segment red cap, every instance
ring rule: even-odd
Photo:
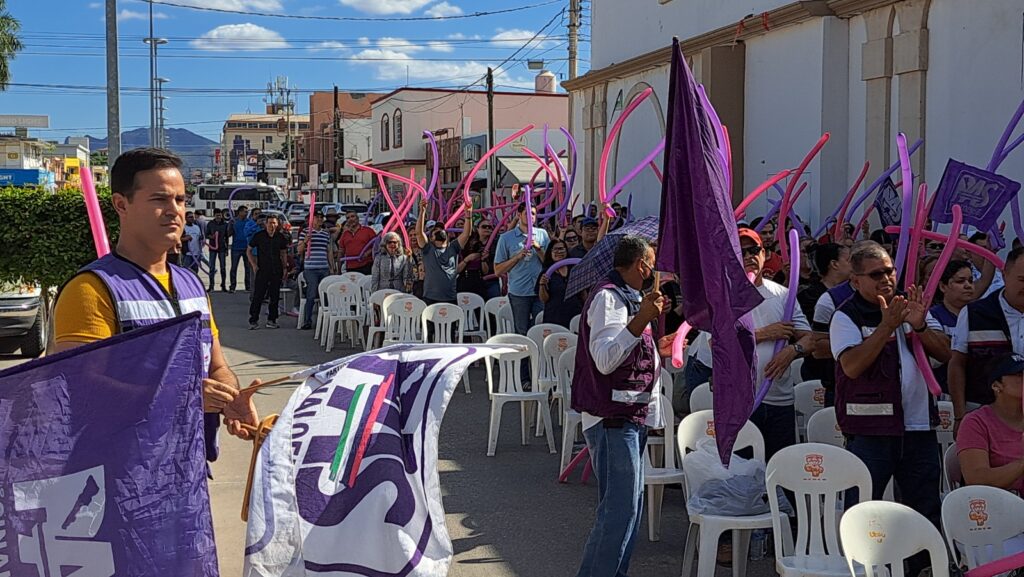
[[[738,234],[740,239],[746,238],[754,242],[759,246],[763,246],[762,242],[761,237],[757,232],[749,228],[739,228]]]

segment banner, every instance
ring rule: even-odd
[[[312,368],[281,413],[257,456],[250,501],[244,576],[250,577],[369,576],[446,577],[454,551],[446,527],[436,463],[439,428],[449,399],[470,363],[489,354],[515,350],[511,347],[444,345],[395,345]]]
[[[874,203],[883,227],[899,225],[902,219],[902,205],[900,195],[896,187],[891,178],[887,178],[880,187],[875,199]]]
[[[963,212],[963,223],[985,231],[993,229],[998,218],[1010,201],[1014,199],[1021,187],[1019,183],[997,174],[950,159],[940,182],[930,216],[933,221],[939,223],[950,223],[952,219],[952,204],[959,204]]]
[[[206,477],[201,389],[202,359],[200,314],[196,313],[0,371],[0,575],[26,577],[217,576],[218,570]]]

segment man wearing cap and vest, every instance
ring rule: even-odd
[[[948,370],[948,383],[954,411],[954,430],[958,431],[961,422],[967,412],[994,401],[994,394],[988,382],[988,364],[994,358],[1012,352],[1024,354],[1024,257],[1024,249],[1020,248],[1011,251],[1006,259],[1003,275],[1004,287],[964,307],[958,317],[952,340],[953,351]]]
[[[614,253],[613,270],[592,292],[583,310],[572,387],[572,408],[582,413],[582,425],[598,485],[599,499],[594,526],[587,542],[577,577],[613,577],[627,574],[631,555],[640,527],[644,489],[643,456],[648,427],[662,427],[658,381],[660,372],[659,344],[654,337],[651,324],[668,309],[668,301],[656,290],[642,296],[641,291],[653,288],[655,251],[648,243],[638,237],[624,236]],[[670,345],[670,336],[661,341]]]
[[[180,158],[165,149],[142,148],[123,153],[115,162],[111,171],[112,203],[119,216],[120,234],[117,246],[113,252],[87,265],[61,288],[55,307],[56,352],[62,351],[194,312],[199,312],[204,326],[200,344],[204,361],[203,395],[205,415],[204,424],[207,460],[215,460],[218,452],[216,437],[221,414],[225,415],[228,432],[242,438],[248,437],[241,424],[255,425],[257,416],[249,395],[239,395],[238,379],[228,366],[222,351],[207,294],[200,279],[190,270],[168,263],[165,257],[181,236],[185,219],[185,191]]]
[[[920,513],[938,526],[940,510],[939,488],[940,464],[937,438],[934,427],[939,423],[935,400],[930,396],[924,377],[911,352],[909,335],[916,333],[929,356],[943,362],[949,358],[949,341],[938,322],[929,315],[919,286],[910,286],[906,296],[896,292],[897,272],[884,248],[871,240],[857,244],[851,256],[852,275],[851,284],[857,292],[838,307],[830,322],[830,344],[837,363],[836,374],[835,405],[837,421],[846,439],[846,448],[862,460],[871,474],[873,499],[881,501],[891,478],[895,480],[899,501]],[[915,556],[909,575],[917,575],[928,563]],[[845,505],[850,506],[857,500],[851,496]],[[863,501],[870,496],[858,496]]]

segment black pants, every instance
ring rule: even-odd
[[[276,322],[278,316],[282,276],[281,272],[260,270],[256,272],[254,287],[251,300],[249,314],[249,323],[255,323],[259,321],[263,300],[269,296],[268,322]]]
[[[422,300],[429,306],[435,304],[450,304],[457,307],[455,300],[437,300],[425,298]],[[427,323],[427,338],[428,342],[432,342],[434,334],[434,327],[433,323]],[[450,335],[449,339],[452,343],[456,343],[457,336],[457,332],[453,323],[450,330]]]
[[[244,282],[245,290],[250,290],[251,276],[251,268],[246,253],[246,249],[232,249],[231,254],[230,288],[232,291],[236,289],[237,281],[237,269],[240,260],[242,262],[244,270]]]
[[[765,442],[765,459],[769,461],[775,453],[786,447],[796,444],[795,424],[796,420],[795,409],[794,405],[782,406],[769,405],[763,402],[751,415],[750,420],[761,432]]]
[[[216,275],[219,265],[220,277],[220,285],[222,290],[226,290],[226,284],[227,268],[226,264],[227,260],[227,251],[211,251],[210,256],[210,269],[209,290],[211,293],[214,289]]]

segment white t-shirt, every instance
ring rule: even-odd
[[[754,330],[782,321],[788,288],[772,281],[765,279],[757,289],[765,300],[751,312]],[[793,385],[793,378],[789,367],[781,376],[775,379],[763,402],[769,405],[786,406],[794,404]],[[764,341],[756,345],[757,379],[755,385],[755,393],[763,381],[765,368],[774,357],[776,341]],[[791,321],[796,331],[810,331],[810,326],[803,312],[797,304],[794,309]]]
[[[998,298],[1000,305],[1009,327],[1013,352],[1018,353],[1024,352],[1024,314],[1008,304],[1002,293]],[[956,327],[953,331],[951,349],[964,354],[968,354],[969,330],[969,307],[964,307],[958,316]],[[993,335],[998,340],[1005,338],[1003,332],[999,331],[999,335]]]
[[[823,324],[828,325],[836,309],[836,305],[830,293],[826,290],[819,298],[814,307],[813,320],[814,324]]]
[[[587,319],[590,330],[590,340],[588,346],[591,358],[600,372],[608,375],[617,368],[640,342],[642,338],[634,336],[626,327],[630,319],[627,306],[609,290],[600,290],[594,297],[587,312]],[[655,364],[654,368],[656,379],[646,420],[647,426],[651,428],[663,428],[664,424],[661,413],[660,398],[661,389],[660,384],[661,369],[660,355],[655,354]],[[582,424],[584,431],[599,423],[603,418],[582,412]],[[648,324],[647,331],[651,328]]]
[[[202,230],[198,224],[194,224],[190,225],[186,224],[183,230],[183,234],[191,236],[191,240],[188,241],[188,252],[193,255],[200,255],[202,251]]]
[[[913,331],[909,324],[904,324],[902,331],[895,331],[897,340],[901,370],[901,389],[905,431],[927,431],[931,429],[929,413],[929,394],[924,377],[917,365],[905,335]],[[859,345],[874,332],[874,328],[858,327],[848,315],[841,311],[836,311],[832,317],[830,328],[830,340],[833,357],[838,361],[840,355],[848,349]],[[941,324],[928,313],[927,318],[927,327],[938,331],[942,330]]]

